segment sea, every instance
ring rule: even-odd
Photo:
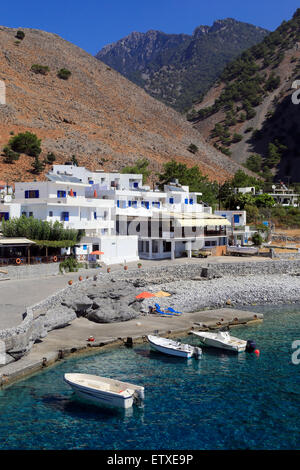
[[[255,306],[250,309],[264,314],[264,322],[233,329],[232,334],[243,339],[255,340],[260,354],[246,353],[237,354],[204,347],[201,360],[174,358],[150,351],[148,343],[138,344],[131,348],[124,347],[108,350],[88,356],[74,357],[60,362],[54,367],[47,369],[0,392],[0,449],[21,450],[70,450],[75,449],[98,450],[189,450],[300,449],[300,422],[299,418],[300,392],[300,305],[291,304],[282,306]],[[142,407],[134,407],[126,411],[105,409],[76,400],[71,389],[63,380],[63,375],[68,372],[89,373],[118,379],[145,386],[145,400]],[[197,337],[185,336],[180,340],[197,345]]]

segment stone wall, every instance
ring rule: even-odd
[[[21,279],[25,278],[27,279],[34,278],[42,276],[46,276],[57,275],[59,272],[59,263],[51,263],[47,264],[25,265],[2,267],[1,268],[2,271],[5,271],[5,273],[0,273],[0,279]]]

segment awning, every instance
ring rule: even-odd
[[[217,219],[209,218],[207,219],[205,218],[201,219],[176,219],[176,222],[182,227],[195,227],[216,226],[230,226],[231,224],[227,219],[223,218],[222,219],[216,218]]]
[[[36,243],[26,238],[0,238],[0,245],[6,245],[4,246],[14,245],[12,246],[19,245],[32,245]]]

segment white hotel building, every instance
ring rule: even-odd
[[[16,183],[14,204],[19,204],[21,215],[30,216],[43,220],[64,222],[65,227],[85,230],[85,236],[76,247],[76,254],[79,259],[86,259],[92,251],[99,250],[105,252],[101,259],[108,264],[135,261],[140,258],[151,259],[175,258],[182,256],[191,256],[191,250],[200,248],[215,249],[218,255],[227,244],[226,227],[231,223],[225,218],[211,213],[211,208],[198,200],[202,194],[189,192],[189,188],[175,182],[165,186],[163,191],[142,185],[142,175],[133,174],[105,173],[101,171],[92,172],[84,168],[70,165],[54,165],[47,177],[48,181],[44,182]]]

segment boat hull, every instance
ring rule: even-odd
[[[242,341],[235,338],[232,338],[232,344],[221,341],[216,338],[212,338],[204,336],[201,336],[197,334],[197,336],[203,346],[212,347],[220,349],[226,350],[237,353],[244,352],[246,348],[246,341]]]
[[[192,351],[185,351],[175,350],[171,348],[167,348],[163,346],[155,344],[148,339],[149,342],[152,349],[158,352],[172,356],[174,356],[183,358],[188,359],[192,357],[193,353]]]
[[[107,407],[126,409],[132,407],[133,403],[134,403],[144,400],[144,388],[140,386],[118,381],[111,379],[83,374],[65,374],[64,381],[70,386],[77,397],[83,400],[91,402],[95,404]]]

